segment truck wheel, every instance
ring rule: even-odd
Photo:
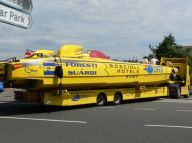
[[[100,93],[97,97],[97,106],[104,106],[106,104],[107,100],[106,95],[104,93]]]
[[[121,92],[116,92],[114,96],[114,104],[116,105],[121,104],[122,100],[123,100]]]

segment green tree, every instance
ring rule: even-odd
[[[172,37],[172,34],[169,34],[169,35],[164,37],[163,41],[156,46],[157,47],[151,47],[153,46],[149,45],[149,48],[152,53],[147,56],[143,57],[145,58],[149,58],[149,59],[153,58],[157,58],[159,60],[162,58],[160,57],[175,58],[184,58],[188,57],[189,61],[189,64],[192,65],[192,50],[190,49],[183,48],[182,46],[177,44],[173,35]]]

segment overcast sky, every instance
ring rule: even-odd
[[[33,20],[33,24],[31,28],[27,30],[1,23],[0,24],[0,59],[3,59],[15,56],[22,57],[26,48],[39,49],[50,49],[56,51],[63,44],[79,44],[83,46],[85,50],[92,49],[103,51],[112,58],[121,59],[127,59],[135,57],[141,59],[144,55],[148,55],[149,53],[148,45],[150,44],[154,46],[161,42],[164,36],[172,33],[176,38],[177,43],[183,45],[192,45],[192,0],[33,0],[33,9],[32,14]]]

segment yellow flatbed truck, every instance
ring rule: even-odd
[[[147,98],[164,97],[168,97],[179,98],[182,96],[186,98],[189,97],[190,85],[190,69],[188,65],[188,58],[161,58],[161,64],[166,65],[170,61],[178,71],[176,75],[177,77],[173,80],[160,85],[144,85],[129,86],[121,88],[116,87],[110,88],[97,88],[91,89],[71,90],[52,90],[39,92],[29,91],[15,91],[15,100],[20,100],[30,102],[36,102],[40,103],[44,105],[65,106],[83,105],[88,104],[97,104],[98,106],[102,106],[109,102],[113,102],[115,104],[120,104],[122,101],[129,100]]]

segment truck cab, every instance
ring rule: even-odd
[[[163,58],[165,57],[161,58],[161,63],[162,65],[166,65],[170,63],[172,63],[173,68],[176,69],[176,73],[175,76],[171,82],[170,80],[170,87],[169,85],[170,91],[170,97],[173,94],[178,94],[175,96],[179,98],[180,96],[187,97],[185,98],[189,97],[190,93],[190,68],[188,64],[188,58]],[[173,89],[175,88],[176,90]]]

